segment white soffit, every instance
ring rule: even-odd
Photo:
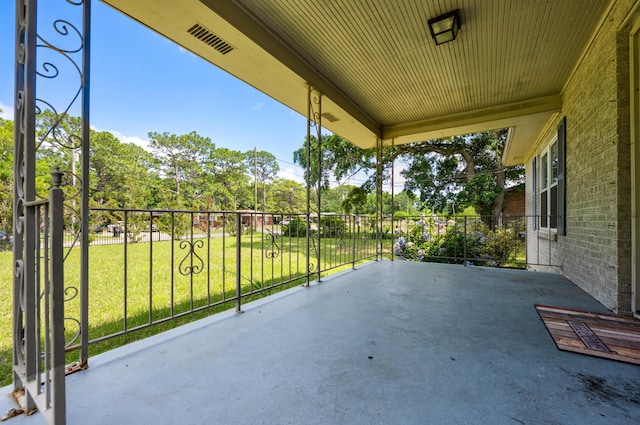
[[[512,126],[511,147],[514,154],[531,146],[546,120],[561,108],[559,94],[608,5],[610,0],[573,0],[551,1],[525,0],[323,0],[312,1],[304,0],[104,0],[110,5],[300,113],[307,115],[307,81],[324,94],[323,100],[324,126],[361,147],[373,147],[377,138],[403,143]],[[454,9],[460,10],[461,26],[457,40],[436,47],[427,28],[427,20]],[[198,23],[234,49],[224,54],[216,49],[218,40],[209,38],[204,41],[187,32]]]

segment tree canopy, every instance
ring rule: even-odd
[[[382,169],[385,177],[389,178],[392,160],[406,165],[402,173],[406,180],[404,189],[405,193],[418,194],[423,209],[427,208],[436,212],[455,213],[456,208],[460,211],[469,206],[473,206],[480,215],[497,215],[503,210],[504,192],[508,183],[522,181],[523,167],[504,167],[502,159],[507,133],[505,129],[437,140],[433,140],[384,148]],[[336,135],[323,135],[321,140],[322,152],[322,173],[318,177],[318,140],[311,136],[311,168],[307,167],[306,144],[295,152],[294,159],[309,175],[311,184],[316,184],[320,178],[322,190],[327,190],[333,177],[338,181],[360,173],[368,177],[364,183],[347,196],[346,206],[351,210],[350,203],[356,199],[363,199],[362,192],[371,193],[375,190],[375,174],[376,166],[375,149],[360,149]]]
[[[306,211],[306,188],[295,181],[278,179],[279,165],[274,155],[266,151],[253,150],[244,152],[217,146],[209,139],[194,131],[183,135],[149,132],[150,144],[149,149],[130,143],[124,143],[109,132],[90,131],[90,206],[112,208],[172,208],[206,210],[222,210],[253,209],[285,214],[300,213]],[[383,213],[416,214],[426,209],[440,213],[458,213],[471,205],[480,214],[498,214],[502,209],[505,186],[522,179],[522,167],[503,167],[502,158],[507,132],[502,130],[383,148],[382,170],[389,181],[392,160],[403,165],[404,189],[396,194],[393,209],[389,193],[383,193]],[[319,180],[322,192],[322,212],[372,214],[376,211],[375,182],[376,158],[375,149],[360,149],[337,135],[322,135],[321,163],[322,173],[318,173],[318,140],[311,136],[311,168],[307,167],[306,139],[303,147],[293,152],[294,162],[302,166],[314,186]],[[39,144],[37,155],[37,192],[45,197],[51,168],[56,165],[66,172],[67,185],[65,189],[69,195],[78,189],[81,156],[79,138],[80,118],[67,116],[60,117],[49,111],[42,111],[37,117],[37,133]],[[0,159],[0,230],[10,233],[12,219],[13,121],[0,119],[0,141],[2,148]],[[355,176],[364,181],[360,186],[339,184]],[[312,204],[316,201],[315,186],[312,190]],[[256,199],[256,188],[261,196]]]
[[[255,150],[245,152],[245,160],[249,171],[255,182],[254,181],[256,191],[259,185],[262,196],[262,211],[267,211],[267,185],[272,182],[273,182],[280,170],[276,157],[272,154],[266,151],[259,151]],[[254,208],[258,211],[258,203],[256,199]]]
[[[92,130],[90,134],[89,151],[89,167],[90,207],[119,208],[167,208],[219,210],[224,209],[232,210],[253,207],[253,193],[247,157],[244,152],[217,146],[208,138],[200,135],[196,132],[180,135],[168,133],[149,132],[150,144],[149,149],[130,143],[124,143],[111,133]],[[47,109],[37,115],[36,130],[38,145],[36,156],[37,178],[37,189],[39,196],[47,196],[51,168],[57,166],[65,172],[65,190],[71,203],[80,186],[81,143],[79,138],[81,123],[78,117],[57,115]],[[12,219],[13,121],[0,119],[0,141],[2,148],[0,164],[0,230],[10,231]],[[251,166],[257,165],[256,173],[259,177],[265,197],[272,190],[269,186],[275,184],[278,165],[274,156],[267,152],[259,152],[256,161],[251,160]],[[296,202],[303,188],[299,185],[295,188]]]

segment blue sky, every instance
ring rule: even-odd
[[[306,133],[306,121],[304,117],[114,10],[99,1],[92,2],[91,85],[91,124],[94,129],[109,131],[124,141],[144,144],[150,131],[183,134],[193,131],[210,138],[217,147],[226,147],[244,152],[255,148],[272,152],[280,161],[281,177],[302,181],[302,170],[293,164],[293,151],[301,147]],[[0,107],[3,118],[11,119],[13,113],[15,0],[0,0]],[[38,93],[52,93],[51,98],[64,99],[74,92],[71,84],[60,78],[55,81],[44,81],[38,88]],[[68,18],[61,8],[65,8],[65,0],[47,0],[39,4],[54,4],[57,10],[47,11],[40,23],[52,18]],[[55,82],[55,86],[46,84]]]

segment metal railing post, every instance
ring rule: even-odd
[[[80,365],[83,370],[88,367],[89,323],[89,226],[89,217],[90,185],[89,181],[90,163],[90,138],[91,134],[90,121],[90,82],[91,74],[90,70],[91,22],[91,1],[83,1],[82,6],[82,30],[84,37],[82,56],[82,100],[81,104],[82,114],[81,174],[81,224],[82,234],[80,274],[80,300],[81,306],[80,311],[81,333]]]
[[[64,305],[65,301],[64,290],[64,212],[64,194],[60,186],[63,174],[58,168],[51,172],[52,186],[49,197],[49,216],[51,236],[50,259],[50,274],[51,308],[50,312],[51,354],[51,406],[54,424],[64,424],[66,420],[65,367],[65,346]]]
[[[236,279],[236,313],[242,313],[241,304],[242,303],[241,298],[241,253],[242,217],[242,213],[236,213]]]
[[[311,263],[311,254],[310,250],[311,246],[311,237],[310,233],[311,227],[310,215],[311,203],[311,175],[312,171],[311,158],[311,140],[312,106],[312,89],[310,85],[307,85],[307,133],[305,147],[306,151],[306,165],[307,167],[305,175],[306,195],[306,204],[305,227],[306,225],[305,237],[306,249],[305,247],[306,257],[305,284],[303,285],[307,287],[310,285]]]
[[[27,395],[26,410],[30,413],[35,407],[35,402],[27,387],[28,382],[37,379],[37,361],[35,348],[31,346],[36,337],[34,320],[36,291],[33,287],[35,258],[34,253],[36,236],[30,233],[36,231],[36,224],[25,204],[35,199],[35,101],[36,59],[36,20],[37,4],[34,0],[16,2],[15,74],[15,95],[17,100],[14,107],[15,126],[14,133],[13,233],[14,237],[13,258],[14,299],[13,304],[13,366],[14,390],[25,390]]]
[[[464,232],[463,251],[463,261],[464,267],[467,267],[467,216],[465,216],[464,219]]]
[[[384,217],[383,213],[382,184],[382,175],[383,171],[382,162],[382,140],[377,137],[376,144],[376,205],[375,224],[376,254],[376,261],[382,260],[383,246],[383,223]]]
[[[316,198],[318,219],[317,230],[317,271],[316,282],[321,282],[321,265],[323,250],[321,246],[322,234],[321,235],[322,223],[322,208],[321,204],[322,194],[322,162],[323,158],[322,137],[322,94],[318,92],[318,97],[317,106],[318,110],[314,115],[314,119],[316,127],[318,148],[317,153],[317,168],[318,170],[316,188]]]
[[[391,165],[391,229],[392,233],[391,252],[391,261],[395,261],[396,254],[395,251],[395,245],[401,235],[402,231],[401,226],[401,217],[398,221],[398,225],[395,224],[395,186],[394,188],[395,182],[394,178],[395,172],[395,160],[392,160]],[[392,152],[394,148],[395,139],[392,139],[391,144]]]
[[[359,219],[355,214],[352,218],[354,222],[350,223],[351,227],[351,231],[352,247],[352,268],[355,269],[356,257],[356,226],[360,227],[359,226],[359,222],[358,224]]]

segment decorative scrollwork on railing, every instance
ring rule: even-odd
[[[317,230],[308,229],[308,231],[311,244],[312,245],[309,250],[307,254],[309,258],[309,262],[308,271],[310,273],[317,271],[319,269],[319,265],[316,264],[311,261],[311,258],[315,258],[318,259],[319,253],[317,243],[316,245]],[[311,257],[311,251],[316,255],[313,257]]]
[[[85,46],[85,38],[79,26],[67,19],[55,18],[49,20],[45,18],[48,22],[43,25],[44,30],[38,30],[36,36],[36,48],[41,59],[36,66],[35,75],[47,84],[64,84],[70,88],[68,96],[59,97],[62,101],[49,101],[39,94],[35,97],[36,151],[45,145],[49,149],[58,152],[65,169],[62,185],[65,189],[65,212],[73,234],[72,241],[66,245],[66,250],[63,261],[67,261],[73,248],[80,244],[82,232],[87,223],[82,223],[82,204],[81,199],[82,189],[88,177],[76,172],[76,164],[79,160],[83,142],[82,136],[84,123],[82,119],[77,121],[71,118],[70,112],[75,108],[81,95],[86,88],[82,67],[82,53]],[[70,339],[65,339],[65,346],[69,347],[79,340],[82,330],[81,321],[77,318],[65,317],[65,329],[75,329]],[[67,286],[64,290],[64,303],[70,303],[79,298],[79,287]],[[82,6],[85,1],[79,0],[64,0],[72,6]],[[48,94],[46,87],[43,93]]]
[[[182,240],[179,245],[180,249],[188,249],[188,251],[179,264],[178,271],[185,276],[192,275],[201,273],[204,268],[204,261],[196,252],[196,248],[200,248],[204,247],[204,242],[200,239],[195,240]]]
[[[69,317],[64,317],[65,325],[65,334],[68,334],[68,330],[72,327],[76,329],[69,339],[65,338],[65,348],[69,347],[76,343],[80,337],[81,333],[81,325],[79,320],[75,318]],[[67,325],[67,323],[71,323],[71,326]]]
[[[269,229],[264,229],[267,231],[267,235],[263,236],[267,239],[268,246],[265,248],[265,257],[272,260],[278,257],[280,252],[280,248],[276,240],[281,236],[278,234],[273,232]]]
[[[23,254],[23,249],[25,234],[25,217],[24,213],[25,191],[25,184],[30,173],[26,170],[26,163],[24,159],[24,152],[26,144],[27,110],[25,103],[26,78],[17,78],[16,83],[16,102],[15,109],[17,114],[15,118],[16,134],[14,153],[14,202],[15,206],[14,231],[18,236],[14,242],[14,247],[16,258],[14,262],[14,289],[17,293],[18,305],[13,305],[13,342],[16,353],[14,358],[15,364],[14,369],[19,374],[26,373],[26,361],[24,317],[27,311],[26,301],[25,272]],[[29,5],[25,5],[24,13],[17,16],[16,29],[16,41],[18,42],[16,52],[16,76],[23,76],[27,73],[26,66],[26,41],[28,30],[27,16],[34,16],[29,14]]]
[[[310,100],[309,104],[311,109],[311,114],[309,118],[310,122],[309,123],[311,128],[318,128],[318,131],[320,131],[319,126],[320,121],[321,123],[321,115],[320,111],[321,101],[321,95],[317,92],[310,92]]]
[[[16,278],[22,280],[24,273],[24,260],[20,259],[16,261],[14,271]],[[20,307],[21,311],[26,311],[26,303],[24,286],[22,285],[18,287],[18,299],[20,303]]]
[[[338,230],[337,235],[337,248],[340,250],[344,249],[346,246],[345,236],[345,232],[342,230]]]
[[[68,65],[74,70],[77,75],[77,87],[71,99],[61,113],[51,104],[39,98],[35,101],[42,103],[54,112],[56,119],[52,122],[49,130],[43,133],[43,139],[46,139],[55,129],[59,129],[61,121],[66,117],[83,90],[83,73],[81,67],[73,56],[81,52],[85,45],[85,40],[81,32],[76,25],[65,19],[56,19],[50,24],[54,32],[49,35],[60,39],[61,43],[54,43],[51,38],[46,38],[40,33],[37,34],[37,41],[36,48],[55,54],[57,58],[62,58],[63,62],[60,64],[54,63],[52,58],[48,58],[40,64],[40,70],[36,70],[36,75],[46,79],[54,79],[59,76],[63,68],[64,64]],[[68,146],[68,140],[58,145],[69,149],[73,146]],[[63,47],[61,44],[70,40],[71,47]],[[67,2],[76,5],[81,5],[82,3],[76,4],[67,0]],[[81,141],[81,137],[76,137],[76,141]]]
[[[71,301],[79,295],[79,291],[77,287],[65,287],[64,290],[64,301],[67,302]]]
[[[67,170],[66,199],[73,199],[73,210],[83,210],[79,200],[82,186],[88,185],[88,175],[77,176],[75,171],[79,150],[84,147],[83,137],[88,135],[88,102],[78,107],[78,102],[88,85],[88,76],[84,75],[84,60],[89,56],[81,24],[73,25],[89,16],[88,0],[63,0],[69,5],[82,7],[64,8],[50,3],[19,0],[16,15],[15,111],[16,139],[14,146],[14,256],[14,289],[17,293],[13,316],[15,357],[14,366],[15,387],[21,386],[26,390],[27,409],[51,410],[51,417],[57,424],[64,415],[65,393],[55,383],[60,381],[60,366],[64,366],[64,346],[69,347],[81,337],[84,319],[64,317],[62,304],[80,300],[80,287],[60,287],[64,282],[62,247],[64,243],[63,222],[70,215],[65,216],[59,178],[51,176],[52,189],[46,195],[37,183],[40,178],[46,178],[34,160],[43,150],[59,166]],[[64,13],[70,20],[51,17],[53,13]],[[77,120],[70,119],[70,112],[83,116]],[[75,232],[80,232],[82,226],[72,226]],[[81,222],[77,214],[72,223]],[[52,203],[57,207],[46,212]],[[48,217],[54,217],[52,227]],[[83,311],[80,307],[68,311]]]

